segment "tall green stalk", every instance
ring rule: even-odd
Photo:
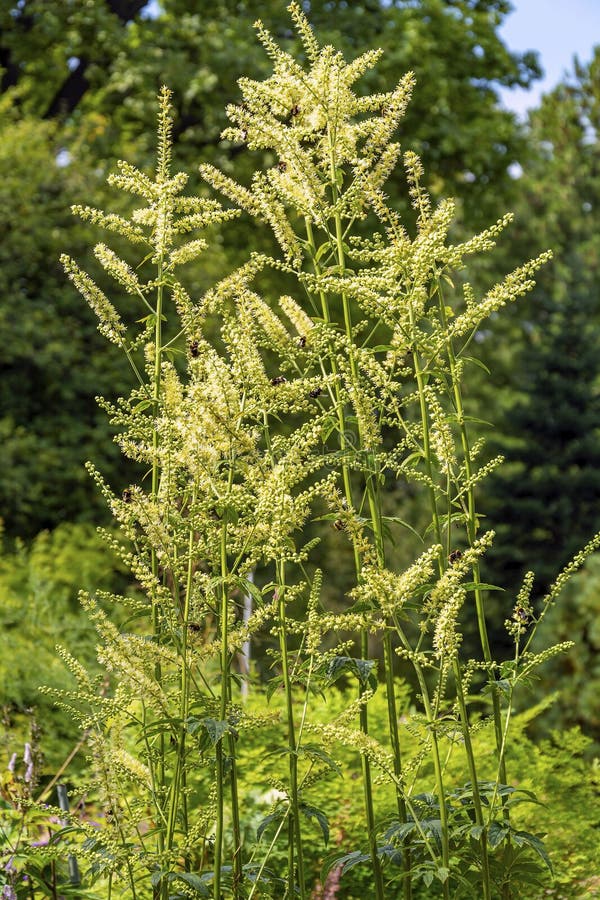
[[[190,686],[188,658],[188,638],[190,607],[193,579],[193,568],[194,530],[190,527],[188,539],[188,558],[184,599],[182,615],[180,704],[180,731],[177,744],[177,753],[174,774],[172,780],[166,838],[166,851],[172,850],[180,797],[182,801],[182,828],[185,835],[188,831],[187,810],[187,800],[185,795],[186,773],[186,747],[187,721],[189,713]],[[192,499],[192,506],[195,499],[195,495]]]
[[[385,568],[385,552],[381,500],[379,493],[379,468],[376,456],[372,449],[368,448],[366,437],[362,431],[359,419],[358,430],[360,446],[366,454],[365,480],[371,523],[373,530],[378,567]],[[394,658],[389,623],[385,622],[383,639],[385,676],[388,712],[388,719],[394,763],[394,771],[399,784],[402,779],[402,755],[399,732],[393,670]],[[349,353],[351,372],[354,389],[359,390],[359,375],[352,347],[354,342],[352,319],[349,299],[346,293],[342,293],[342,301],[344,324]],[[340,273],[344,273],[346,266],[342,221],[339,211],[334,214],[335,230],[335,250]],[[334,206],[338,203],[339,196],[337,177],[338,169],[336,162],[334,144],[331,133],[329,133],[330,161],[330,182]],[[411,854],[406,841],[403,856],[403,867],[406,873],[403,879],[404,900],[410,900],[412,893],[410,873]],[[396,788],[396,795],[399,818],[402,823],[407,823],[407,814],[406,805],[402,789]],[[361,578],[358,569],[357,577]],[[362,655],[367,656],[368,650]]]
[[[376,896],[377,900],[384,900],[384,888],[380,857],[377,848],[371,766],[369,758],[366,754],[361,754],[361,765],[369,849],[374,875]],[[334,392],[341,456],[341,469],[345,500],[349,507],[353,507],[353,500],[350,473],[346,458],[346,452],[348,447],[346,418],[343,403],[340,395],[337,364],[333,350],[330,357],[330,364],[334,380]],[[321,273],[317,257],[317,249],[310,219],[306,218],[307,244],[315,273],[318,277]],[[331,324],[331,319],[328,297],[325,292],[319,291],[323,317],[326,324]],[[367,736],[369,732],[367,708],[363,703],[360,710],[359,720],[361,731]],[[369,654],[367,630],[363,629],[360,634],[360,648],[361,658],[366,659]],[[360,578],[362,565],[357,548],[353,546],[354,563],[356,576]],[[359,699],[363,697],[365,690],[363,686],[359,684]]]
[[[441,324],[447,337],[446,349],[450,370],[453,398],[460,435],[467,486],[467,539],[471,548],[476,543],[477,519],[470,444],[463,405],[461,383],[457,367],[457,361],[452,340],[448,334],[447,313],[439,281],[437,286]],[[489,678],[492,679],[492,703],[499,776],[503,784],[507,783],[504,740],[500,696],[493,679],[493,663],[485,616],[479,561],[475,560],[472,569],[476,611],[480,640]],[[484,827],[485,823],[475,766],[475,759],[470,737],[467,712],[463,694],[459,663],[455,660],[454,668],[457,694],[465,738],[465,748],[470,769],[473,788],[473,798],[477,824]],[[486,827],[483,828],[480,840],[481,844],[484,896],[489,897],[491,889]],[[503,815],[506,822],[510,820],[509,808],[503,803]]]
[[[228,633],[228,614],[229,610],[227,584],[228,569],[227,562],[227,522],[224,517],[221,532],[220,550],[221,568],[221,582],[219,615],[220,631],[220,667],[221,685],[220,708],[220,721],[225,722],[227,713],[229,670]],[[216,742],[216,780],[217,814],[214,855],[214,894],[215,900],[221,900],[221,884],[223,849],[225,808],[225,792],[224,787],[225,777],[224,734]]]
[[[471,460],[471,450],[462,397],[461,383],[457,370],[457,361],[451,338],[447,338],[446,349],[450,368],[453,396],[463,455],[467,488],[467,536],[470,547],[474,545],[478,525],[475,500],[475,489],[473,483],[473,472]],[[477,620],[482,650],[490,679],[493,678],[494,663],[490,646],[485,614],[479,562],[475,561],[472,569]],[[501,777],[506,785],[506,770],[502,737],[502,718],[499,693],[492,680],[492,700],[495,736]],[[444,332],[448,334],[447,316],[440,285],[438,284],[440,319]]]
[[[277,568],[277,589],[278,593],[279,637],[282,670],[286,707],[286,717],[288,737],[288,746],[291,814],[288,823],[289,836],[288,849],[288,894],[290,899],[296,895],[295,884],[295,872],[297,872],[299,894],[300,900],[307,898],[305,882],[305,868],[300,815],[300,805],[298,779],[298,749],[295,730],[292,685],[287,644],[286,619],[286,593],[285,562],[279,561]],[[294,859],[294,848],[296,853],[296,863]]]
[[[296,892],[295,875],[297,869],[299,891],[301,900],[305,900],[306,894],[304,852],[300,816],[300,806],[298,776],[298,744],[296,738],[294,715],[293,690],[287,642],[286,613],[286,579],[285,560],[279,559],[276,564],[276,579],[278,599],[278,630],[283,682],[286,707],[286,716],[288,743],[288,767],[290,786],[289,802],[291,807],[291,815],[288,810],[288,898],[294,897]],[[275,466],[269,426],[268,415],[264,411],[263,418],[263,433],[271,467]]]
[[[162,346],[163,294],[164,289],[163,280],[164,251],[161,247],[158,265],[157,282],[157,294],[155,312],[153,389],[152,393],[154,422],[158,419],[161,392]],[[161,805],[163,817],[165,813],[164,806],[166,797],[165,766],[165,756],[166,748],[165,737],[161,730],[158,740],[158,800]],[[160,478],[160,468],[158,455],[159,447],[159,437],[157,427],[153,424],[152,437],[153,452],[151,482],[151,498],[153,503],[157,503]],[[152,626],[155,639],[160,643],[162,636],[161,612],[155,592],[152,598]],[[153,544],[151,551],[151,568],[154,584],[159,580],[159,569],[157,552]],[[157,831],[157,842],[159,855],[163,855],[165,848],[165,836],[162,826]],[[157,660],[155,664],[155,678],[158,685],[162,685],[162,664]],[[156,892],[161,891],[163,900],[168,899],[168,886],[165,881]]]
[[[474,807],[477,824],[483,828],[480,840],[482,859],[482,889],[485,900],[491,897],[491,885],[487,847],[487,836],[485,830],[485,823],[479,790],[476,763],[471,740],[468,714],[462,682],[462,675],[457,657],[454,653],[452,664],[457,694],[457,699],[467,759],[472,785]],[[425,466],[429,484],[430,505],[435,536],[438,544],[443,547],[441,523],[433,480],[432,452],[430,443],[429,420],[425,387],[424,373],[416,346],[413,341],[413,363],[418,389],[423,439],[423,451],[425,458]],[[447,334],[447,323],[445,309],[441,309],[441,320],[443,329]],[[445,563],[441,555],[438,559],[439,573],[443,574]],[[410,317],[411,325],[414,331],[415,323],[411,310]],[[453,382],[455,382],[455,368],[452,368]],[[474,545],[475,537],[474,531],[470,545]]]

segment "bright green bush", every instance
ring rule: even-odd
[[[13,550],[5,549],[0,556],[0,706],[4,711],[3,754],[12,754],[26,740],[32,714],[41,730],[47,771],[51,772],[66,756],[79,737],[72,718],[56,705],[56,700],[38,690],[42,685],[57,689],[73,687],[74,683],[56,652],[57,644],[63,645],[89,665],[94,665],[96,634],[81,609],[78,596],[80,590],[115,589],[124,586],[123,566],[92,526],[63,524],[52,532],[42,532],[28,545],[19,542]]]
[[[525,802],[516,810],[515,818],[519,828],[543,837],[556,877],[554,881],[549,872],[542,887],[527,894],[527,900],[550,896],[566,900],[600,897],[600,884],[596,878],[600,856],[600,806],[598,802],[600,771],[598,760],[590,760],[588,753],[590,742],[578,729],[554,733],[547,740],[535,741],[528,736],[532,726],[548,704],[542,702],[538,707],[518,713],[514,717],[507,763],[511,772],[519,773],[517,787],[535,793],[539,803]],[[316,878],[328,856],[358,850],[369,852],[365,836],[362,796],[356,788],[359,769],[357,754],[339,744],[332,752],[344,775],[339,777],[333,772],[316,786],[317,803],[328,814],[330,821],[330,841],[325,848],[319,828],[315,825],[309,847],[308,858]],[[240,753],[240,772],[254,799],[254,808],[249,811],[256,826],[270,811],[265,784],[285,779],[285,762],[278,750],[279,732],[274,722],[254,733]],[[366,900],[372,890],[372,874],[369,861],[349,870],[341,879],[335,900]],[[347,693],[333,691],[312,706],[313,718],[326,722],[342,712],[350,700]],[[494,776],[493,733],[489,724],[474,733],[475,751],[479,759],[487,759],[488,763],[482,774],[490,778]],[[374,736],[383,741],[386,737],[386,691],[382,686],[370,702]],[[402,742],[409,756],[417,745],[409,727],[410,696],[406,686],[398,685],[398,695],[402,699]],[[394,802],[386,784],[374,787],[378,822],[394,818]],[[460,788],[465,754],[459,740],[447,762],[449,784]],[[257,712],[264,709],[264,695],[251,692],[248,706]],[[276,695],[268,705],[273,715],[284,716],[284,706]],[[439,895],[430,887],[414,894],[421,900]],[[423,777],[415,792],[428,789],[428,781]],[[384,871],[389,879],[395,874],[389,865]]]

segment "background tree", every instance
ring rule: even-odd
[[[0,127],[0,327],[4,339],[0,365],[0,425],[1,451],[0,502],[8,533],[28,536],[67,519],[94,519],[97,511],[82,462],[104,442],[103,458],[110,465],[118,456],[111,449],[110,434],[93,398],[101,384],[114,395],[126,376],[120,359],[104,349],[92,315],[69,295],[57,257],[58,248],[67,238],[80,247],[82,232],[74,228],[68,205],[80,197],[84,182],[95,178],[86,166],[61,166],[57,163],[56,126],[27,117],[7,119]]]
[[[506,362],[501,390],[502,417],[493,438],[494,452],[504,452],[508,463],[496,472],[487,485],[488,513],[499,534],[492,558],[492,578],[515,591],[526,568],[536,568],[538,595],[545,590],[562,566],[600,527],[600,351],[599,310],[600,237],[596,227],[600,198],[600,47],[587,67],[576,63],[573,75],[544,98],[540,108],[533,113],[528,127],[533,154],[518,185],[521,192],[513,243],[524,254],[547,246],[554,249],[554,262],[540,274],[539,282],[524,307],[514,310],[510,327],[512,352]],[[492,357],[493,338],[489,342]]]

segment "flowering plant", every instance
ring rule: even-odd
[[[130,897],[313,897],[316,881],[308,836],[316,826],[327,845],[330,813],[319,802],[322,781],[343,774],[336,758],[341,746],[358,751],[364,808],[365,847],[340,847],[322,871],[329,890],[356,864],[370,866],[373,896],[443,896],[508,897],[539,880],[549,861],[540,837],[516,827],[513,810],[534,797],[512,785],[506,762],[515,691],[558,646],[534,655],[531,637],[568,577],[600,542],[597,536],[560,576],[537,612],[529,600],[533,576],[528,576],[506,619],[515,650],[510,660],[495,660],[488,633],[482,563],[494,535],[481,529],[476,487],[502,460],[487,458],[463,398],[473,338],[485,320],[529,289],[548,252],[519,267],[480,298],[463,278],[466,257],[491,250],[510,215],[467,241],[452,243],[453,202],[431,203],[419,158],[393,141],[414,84],[410,72],[388,93],[365,95],[354,87],[380,56],[371,50],[348,64],[334,48],[320,46],[297,3],[288,7],[303,48],[301,62],[282,50],[259,21],[257,31],[274,68],[263,82],[241,79],[241,104],[229,107],[225,140],[264,152],[273,162],[244,185],[207,164],[201,176],[228,201],[185,195],[186,175],[171,173],[171,115],[169,90],[160,93],[158,158],[153,177],[124,162],[108,181],[141,201],[128,218],[82,206],[75,213],[129,241],[138,256],[130,263],[101,242],[95,258],[120,291],[135,299],[143,313],[136,331],[100,286],[69,257],[63,259],[66,272],[98,317],[100,331],[127,354],[137,382],[130,396],[106,407],[123,453],[149,474],[117,493],[89,466],[120,527],[121,540],[105,534],[144,592],[143,600],[102,594],[81,597],[98,632],[100,661],[110,676],[110,691],[65,649],[61,651],[80,688],[63,697],[89,737],[91,774],[88,786],[106,815],[101,829],[72,816],[62,835],[112,897],[122,883]],[[244,215],[274,235],[274,254],[256,254],[196,299],[190,296],[179,270],[208,248],[199,231]],[[252,774],[243,764],[253,731],[280,727],[264,814],[258,822],[244,819],[257,794]],[[353,561],[353,585],[337,611],[323,601],[323,585],[336,583],[336,572],[316,565],[319,543],[332,542]],[[248,706],[248,648],[259,635],[270,641],[273,671],[263,709]],[[416,220],[413,238],[384,192],[388,175],[403,159]],[[335,691],[339,681],[356,686],[344,709],[327,720],[312,714],[316,697]],[[369,711],[375,691],[385,690],[389,740],[375,738]],[[400,484],[419,499],[414,522],[401,519],[388,500]],[[462,653],[463,616],[475,618],[482,652],[471,660]],[[379,821],[373,795],[382,783],[395,801],[392,819]],[[277,270],[287,290],[275,298],[260,293],[261,274]],[[107,610],[117,601],[131,611],[131,629],[118,631]],[[417,685],[410,714],[397,675],[398,666]],[[473,735],[486,729],[494,753],[477,754]],[[382,645],[382,672],[370,651]],[[450,761],[463,772],[460,780],[448,775]],[[397,541],[408,564],[398,566]]]

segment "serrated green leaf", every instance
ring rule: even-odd
[[[168,880],[181,881],[189,887],[193,888],[200,897],[209,897],[211,892],[209,890],[207,876],[200,876],[196,874],[182,872],[184,873],[173,873]],[[210,873],[211,877],[212,880],[212,873]]]
[[[222,739],[224,735],[232,730],[229,722],[227,721],[217,720],[211,717],[205,717],[201,723],[205,729],[213,745],[216,746]]]
[[[271,679],[270,679],[266,686],[265,690],[267,701],[270,701],[274,693],[279,689],[283,687],[283,679],[280,677],[276,677]]]
[[[420,451],[415,451],[410,454],[402,461],[399,471],[413,463],[413,462],[421,460],[425,458],[423,453]]]
[[[370,854],[366,854],[359,851],[354,851],[350,853],[340,856],[336,853],[329,857],[325,860],[321,872],[321,880],[325,881],[329,873],[335,868],[339,868],[342,875],[357,865],[364,862],[370,862],[371,859]]]
[[[355,674],[363,687],[370,686],[374,691],[377,687],[376,668],[377,664],[375,660],[366,660],[343,656],[338,656],[329,661],[326,671],[327,676],[331,682],[336,681],[343,673]]]
[[[509,831],[508,827],[501,823],[493,821],[490,825],[488,831],[488,842],[491,850],[496,849],[508,837]]]
[[[421,821],[421,826],[424,832],[430,834],[434,839],[439,851],[441,851],[442,845],[442,826],[440,818],[433,818],[431,819],[425,819]]]
[[[277,810],[263,818],[257,827],[256,838],[259,841],[267,828],[272,824],[276,822],[279,823],[287,814],[287,808],[280,806]]]
[[[477,417],[468,415],[463,415],[460,419],[456,414],[452,413],[447,416],[447,420],[453,422],[459,422],[459,421],[483,425],[491,427],[494,427],[494,424],[486,420],[481,419]]]
[[[321,810],[314,806],[302,803],[298,806],[300,810],[306,818],[310,819],[315,818],[319,824],[323,835],[325,845],[327,846],[330,832],[328,819],[325,813]]]
[[[334,772],[341,777],[344,777],[340,767],[331,756],[326,751],[314,744],[303,744],[298,752],[307,756],[311,759],[317,759],[323,762]]]
[[[511,829],[511,839],[519,846],[529,846],[541,858],[553,875],[553,869],[552,864],[544,845],[543,841],[537,836],[527,832]]]
[[[328,251],[333,252],[331,241],[327,241],[319,246],[314,256],[314,260],[317,262],[321,260],[324,254]]]
[[[386,840],[400,842],[413,831],[415,830],[416,826],[415,821],[409,821],[405,823],[396,822],[386,832],[384,836]]]
[[[500,679],[493,682],[488,682],[481,690],[481,694],[486,695],[490,695],[496,690],[505,696],[509,697],[511,696],[513,687],[511,682],[505,679]]]
[[[203,724],[201,720],[191,715],[186,721],[186,730],[190,735],[194,735],[199,729],[203,727]]]

